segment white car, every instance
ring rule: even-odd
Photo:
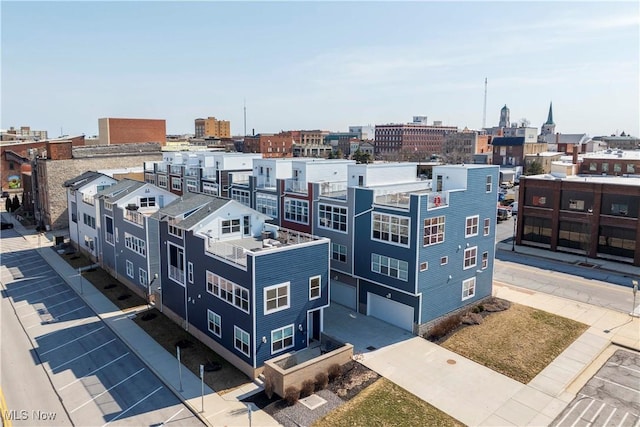
[[[517,216],[518,210],[518,202],[512,202],[509,206],[511,210],[511,212],[513,216]]]

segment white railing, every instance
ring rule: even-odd
[[[90,205],[94,205],[94,198],[93,194],[83,194],[82,198],[83,202]]]
[[[234,263],[246,267],[247,265],[246,255],[247,249],[224,242],[216,241],[211,238],[207,239],[206,251],[214,255],[221,257]]]
[[[125,209],[125,219],[129,221],[139,225],[143,225],[144,223],[144,215],[136,211],[129,210]]]
[[[347,195],[347,190],[348,186],[346,181],[341,182],[323,182],[319,183],[320,193],[321,196],[331,198],[346,199]]]
[[[114,244],[114,234],[112,233],[105,233],[105,238],[106,242]]]
[[[272,178],[264,179],[262,179],[258,178],[257,183],[257,188],[275,188],[276,186],[276,180]]]
[[[168,272],[169,278],[170,278],[177,281],[182,284],[184,283],[184,270],[183,270],[171,265],[169,265]]]
[[[241,172],[233,172],[235,173],[230,173],[231,178],[231,182],[234,184],[248,184],[249,180],[252,175],[251,173]]]
[[[374,203],[376,204],[396,207],[406,209],[408,209],[410,204],[410,193],[400,192],[402,193],[392,193],[374,194]]]
[[[216,178],[216,173],[217,171],[215,167],[206,167],[202,168],[202,177],[210,181]]]
[[[286,179],[285,182],[285,191],[290,192],[305,194],[308,192],[307,183],[293,179]]]

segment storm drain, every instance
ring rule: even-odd
[[[369,346],[365,348],[368,349],[366,350],[373,351],[377,349],[377,348],[373,346]]]
[[[317,409],[319,407],[325,404],[327,401],[321,397],[315,394],[314,394],[300,400],[298,401],[311,410]]]

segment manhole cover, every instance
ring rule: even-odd
[[[452,359],[448,359],[447,362],[448,364],[452,365],[456,364],[456,361]]]
[[[321,397],[315,394],[312,395],[307,397],[299,400],[300,404],[301,403],[308,408],[312,410],[313,410],[325,404],[327,401]]]
[[[372,351],[376,350],[376,347],[372,346],[369,346],[365,348],[368,349],[366,350]]]

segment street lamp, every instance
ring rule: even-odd
[[[638,289],[638,281],[636,280],[632,280],[633,288],[633,304],[632,309],[630,313],[630,316],[635,317],[640,317],[640,313],[637,314],[635,311],[636,309],[636,296]]]
[[[512,251],[515,251],[516,230],[517,218],[517,216],[513,216],[513,221],[514,225],[513,227],[512,246]]]

